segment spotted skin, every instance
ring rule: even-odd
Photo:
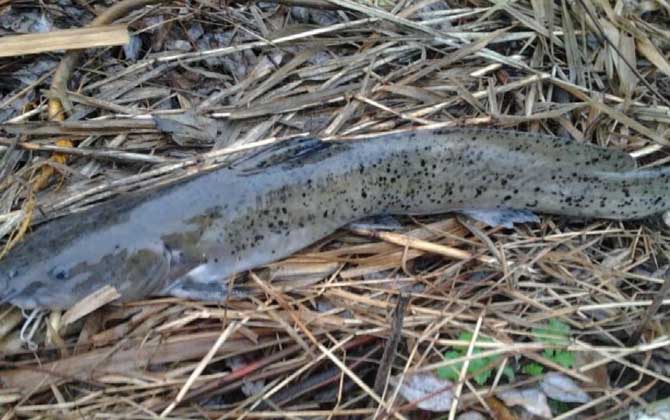
[[[526,209],[538,212],[581,217],[613,219],[636,219],[670,209],[669,169],[636,170],[634,162],[627,154],[557,138],[509,131],[462,128],[386,135],[366,140],[327,142],[312,139],[293,141],[265,149],[234,164],[172,186],[140,195],[128,194],[81,213],[57,219],[37,228],[0,263],[0,294],[6,300],[25,308],[67,308],[105,284],[116,287],[125,301],[153,295],[172,295],[198,299],[223,299],[227,294],[226,277],[286,257],[349,223],[373,215],[430,214],[467,209]]]

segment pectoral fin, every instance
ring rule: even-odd
[[[223,301],[232,296],[239,297],[246,295],[240,289],[236,288],[231,290],[229,283],[229,279],[221,275],[220,266],[213,264],[200,264],[173,281],[162,291],[162,295],[174,296],[186,299],[206,301]]]
[[[499,209],[492,210],[490,209],[469,209],[460,211],[462,213],[476,220],[486,224],[492,227],[497,227],[501,226],[507,228],[513,228],[514,223],[539,223],[540,220],[538,216],[529,210]]]

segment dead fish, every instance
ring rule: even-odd
[[[284,258],[352,222],[374,215],[425,215],[450,211],[512,209],[588,218],[637,219],[670,209],[669,169],[636,170],[634,160],[626,154],[558,138],[512,131],[459,128],[389,134],[363,140],[329,142],[316,139],[300,139],[274,144],[229,165],[172,186],[140,194],[127,194],[80,213],[60,218],[40,226],[0,262],[0,297],[24,308],[67,308],[103,286],[114,286],[126,301],[154,295],[169,295],[195,299],[220,300],[228,296],[227,277]]]

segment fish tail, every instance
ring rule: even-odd
[[[580,184],[569,193],[571,194],[560,198],[564,205],[571,205],[576,209],[582,209],[581,215],[589,217],[597,217],[616,220],[635,220],[659,214],[670,209],[670,167],[652,169],[617,172],[596,172],[582,176],[573,176],[575,182]]]

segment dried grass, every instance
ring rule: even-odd
[[[0,38],[0,57],[8,57],[49,52],[56,52],[60,50],[83,49],[97,47],[103,47],[128,44],[129,40],[127,31],[124,25],[110,25],[105,27],[95,28],[82,28],[45,33],[10,36]]]
[[[543,215],[541,224],[494,229],[452,215],[403,220],[402,232],[346,229],[290,258],[247,275],[252,297],[211,304],[164,298],[98,308],[95,301],[84,302],[72,312],[26,318],[18,309],[5,305],[0,312],[0,348],[5,357],[0,372],[0,410],[6,418],[221,418],[329,418],[333,416],[409,418],[416,415],[416,402],[406,404],[390,380],[463,362],[449,419],[468,409],[499,417],[508,409],[494,397],[497,391],[534,385],[536,379],[522,375],[509,384],[502,377],[503,368],[530,360],[575,379],[591,393],[591,403],[571,405],[559,418],[605,418],[669,394],[670,382],[665,286],[668,234],[653,224],[571,220]],[[137,60],[122,60],[118,49],[88,52],[69,88],[47,93],[61,101],[68,117],[63,123],[42,121],[47,106],[34,92],[47,87],[49,72],[0,99],[0,107],[9,108],[31,96],[28,106],[10,115],[2,127],[0,173],[0,233],[7,243],[26,221],[40,222],[128,191],[174,181],[217,165],[230,156],[282,138],[308,132],[325,136],[361,136],[418,126],[489,125],[557,134],[629,152],[644,165],[665,164],[670,120],[669,7],[663,2],[560,1],[470,2],[447,1],[449,9],[424,9],[434,1],[369,2],[345,0],[282,0],[273,6],[251,3],[165,2],[133,11],[123,22],[158,48]],[[534,331],[553,318],[570,326],[573,341],[565,348],[577,356],[576,366],[569,370],[542,354],[554,345],[538,340]],[[196,49],[185,33],[196,21],[207,31],[235,31],[231,44]],[[478,386],[466,369],[473,360],[500,355],[493,384]],[[30,188],[30,174],[47,164],[56,174],[40,193]],[[468,349],[463,358],[446,360],[440,355],[457,344]],[[191,51],[171,50],[162,44],[175,38],[191,42]],[[464,330],[493,341],[476,343],[457,339]],[[68,156],[67,163],[46,160],[51,152]],[[290,16],[290,8],[300,4],[315,7]],[[53,146],[54,140],[66,136],[73,146]],[[404,316],[394,312],[399,302],[405,302]],[[248,71],[235,74],[234,66],[248,66]],[[16,64],[6,59],[0,63],[9,70]],[[29,211],[34,194],[38,211]]]

